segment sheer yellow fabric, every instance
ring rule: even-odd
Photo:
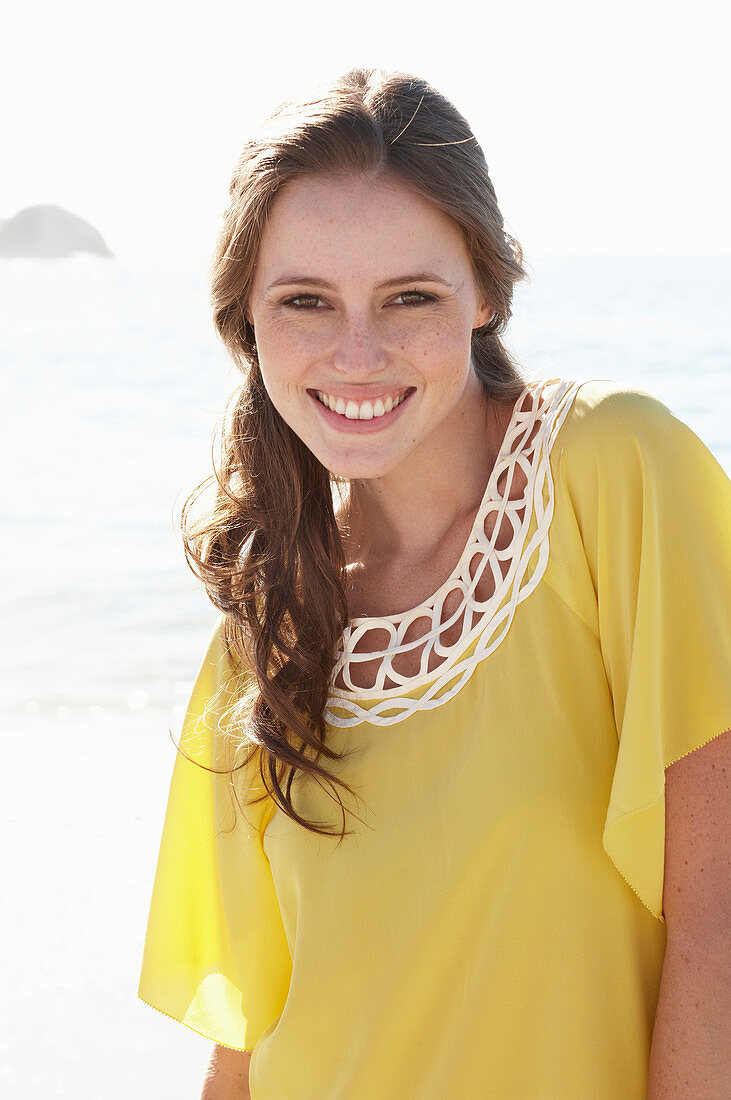
[[[250,1080],[253,1100],[327,1100],[510,1098],[514,1100],[643,1100],[666,937],[662,908],[664,853],[664,769],[731,725],[728,600],[731,587],[731,484],[700,439],[654,397],[604,381],[582,384],[550,452],[554,505],[545,575],[517,609],[505,638],[448,702],[387,727],[367,724],[329,731],[332,747],[347,752],[336,768],[358,794],[351,834],[341,844],[305,831],[270,806],[255,807],[228,832],[232,817],[228,782],[177,757],[154,889],[140,988],[143,999],[220,1043],[253,1051]],[[183,735],[186,751],[210,762],[226,726],[224,684],[230,670],[217,630],[192,695]],[[300,812],[335,821],[331,804],[315,784],[296,784],[294,801]]]
[[[568,460],[559,460],[560,476],[573,506],[597,597],[599,633],[620,740],[603,840],[607,852],[650,911],[661,920],[665,830],[664,771],[669,765],[726,730],[731,722],[729,699],[731,639],[731,485],[723,469],[690,428],[650,394],[594,383],[585,399],[591,432],[577,433],[577,446]]]
[[[139,994],[146,1002],[224,1045],[251,1050],[262,1031],[281,1010],[287,995],[291,964],[268,863],[261,846],[261,829],[268,807],[264,804],[247,808],[245,819],[233,801],[229,776],[220,771],[229,762],[226,711],[232,700],[231,667],[224,645],[219,621],[193,688],[174,766],[148,925]],[[238,792],[260,791],[254,779],[237,773]]]

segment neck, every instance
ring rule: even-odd
[[[484,495],[488,479],[497,458],[510,418],[512,406],[500,405],[488,399],[477,377],[459,407],[397,469],[380,478],[351,482],[349,498],[342,517],[347,562],[365,565],[398,558],[415,562],[428,557],[455,525],[474,517]]]

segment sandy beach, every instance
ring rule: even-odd
[[[27,721],[6,738],[1,795],[5,877],[0,922],[5,959],[0,1026],[0,1094],[24,1100],[66,1096],[86,1100],[128,1100],[132,1096],[171,1100],[197,1099],[212,1044],[136,999],[136,989],[148,907],[174,749],[163,721],[154,730],[147,719],[128,718],[84,729],[70,719],[50,724]]]

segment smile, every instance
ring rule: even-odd
[[[380,418],[396,409],[408,396],[410,390],[406,390],[401,393],[379,397],[373,401],[367,400],[360,402],[351,399],[347,400],[321,391],[314,391],[318,401],[331,411],[349,420],[368,420]]]

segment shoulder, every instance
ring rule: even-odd
[[[571,446],[589,448],[595,451],[600,447],[626,448],[628,441],[637,440],[650,444],[658,438],[661,442],[676,433],[690,430],[659,398],[643,389],[628,387],[611,380],[602,379],[578,380],[572,405],[561,430],[558,442],[561,449]]]
[[[243,811],[242,818],[249,826],[262,820],[269,807],[259,800],[267,797],[258,768],[260,753],[257,743],[248,735],[248,721],[256,687],[253,675],[243,664],[229,638],[225,616],[220,615],[210,631],[208,644],[188,701],[178,743],[179,754],[176,762],[184,789],[195,789],[195,799],[212,798],[220,817],[235,822],[238,818],[235,806]]]
[[[184,721],[181,742],[206,755],[225,743],[233,729],[243,725],[243,717],[249,703],[253,677],[239,659],[228,637],[225,617],[219,616],[210,633],[207,647],[199,667],[190,696]]]
[[[225,690],[235,692],[241,690],[241,681],[248,670],[237,654],[230,640],[225,615],[219,614],[209,634],[208,644],[199,669],[198,680],[208,695],[213,691]]]
[[[590,481],[594,485],[620,482],[628,488],[633,484],[655,485],[672,484],[680,487],[683,483],[695,490],[703,487],[716,488],[723,493],[728,479],[714,455],[691,428],[655,395],[639,388],[630,388],[608,379],[578,380],[573,402],[553,445],[553,465],[566,484]]]
[[[656,539],[663,543],[663,562],[670,551],[683,558],[689,573],[699,569],[700,549],[706,543],[706,555],[725,555],[731,536],[731,482],[722,466],[698,435],[653,394],[602,380],[591,380],[579,385],[570,410],[554,442],[550,460],[556,489],[555,512],[576,520],[587,553],[598,554],[601,546],[608,562],[614,560],[620,546],[637,554]]]

